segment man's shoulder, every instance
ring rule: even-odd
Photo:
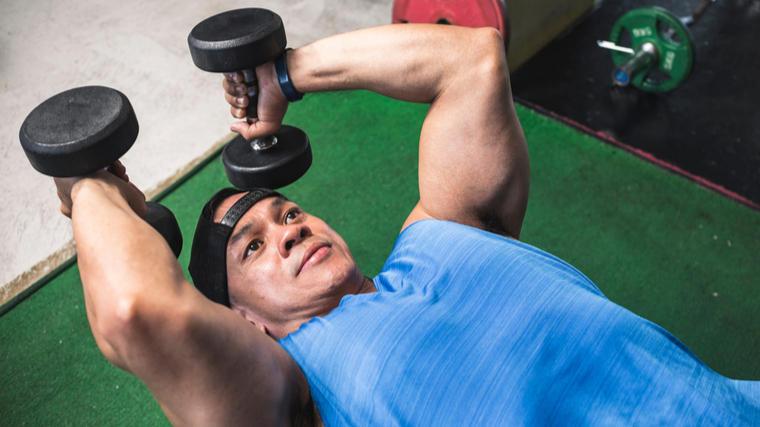
[[[427,276],[441,274],[446,270],[483,268],[488,254],[508,252],[515,242],[512,240],[481,229],[454,222],[434,219],[426,219],[417,221],[405,228],[397,238],[393,250],[386,261],[381,274],[375,281],[377,286],[378,279],[394,278],[394,282],[403,283],[411,278],[410,274]]]
[[[400,246],[399,243],[406,245],[417,245],[421,243],[430,244],[428,243],[444,244],[455,239],[480,239],[500,241],[506,239],[515,240],[510,237],[494,231],[476,227],[462,223],[431,218],[416,221],[404,228],[396,240],[396,246]]]

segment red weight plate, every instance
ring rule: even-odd
[[[488,26],[495,28],[501,33],[505,46],[508,51],[510,35],[510,27],[508,10],[504,0],[395,0],[392,13],[393,23],[428,23],[449,24],[476,28]]]

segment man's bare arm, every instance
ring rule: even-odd
[[[84,179],[57,180],[59,189],[69,201],[89,321],[100,350],[113,364],[139,377],[149,388],[172,423],[176,425],[288,425],[292,405],[306,400],[308,386],[299,368],[279,345],[229,309],[209,301],[185,280],[180,267],[163,238],[136,215],[127,200],[131,190],[124,182],[104,171]]]
[[[403,24],[366,29],[327,38],[287,53],[290,78],[298,91],[309,92],[366,89],[401,100],[431,104],[420,137],[419,185],[421,198],[403,227],[423,218],[438,218],[480,227],[518,238],[527,204],[529,184],[529,166],[527,146],[513,103],[503,43],[495,29],[472,29],[452,26]],[[286,108],[284,98],[277,85],[272,63],[257,68],[263,95],[259,99],[259,115],[261,122],[249,127],[244,123],[237,123],[232,127],[248,139],[272,132],[277,128]],[[224,85],[234,116],[243,118],[247,99],[235,98],[235,84],[228,78]],[[278,105],[269,101],[274,98],[282,99]]]

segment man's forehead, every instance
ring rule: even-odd
[[[236,227],[243,221],[244,217],[249,217],[261,214],[264,215],[270,210],[278,208],[286,203],[295,204],[283,196],[279,195],[273,195],[273,196],[265,198],[257,202],[246,211],[240,218]],[[213,216],[213,221],[219,223],[224,217],[227,212],[234,204],[249,192],[244,192],[229,196],[229,197],[222,201],[216,209]]]
[[[289,204],[296,205],[282,195],[272,196],[259,201],[249,208],[240,218],[234,226],[231,236],[228,241],[227,247],[230,249],[245,235],[254,230],[258,229],[266,221],[267,217],[276,213],[282,205]],[[220,222],[228,210],[247,193],[239,193],[231,196],[224,200],[217,208],[214,215],[214,222]]]

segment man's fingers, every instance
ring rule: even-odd
[[[248,97],[243,95],[232,95],[228,93],[225,93],[225,99],[231,106],[239,108],[245,109],[248,104]]]
[[[143,192],[133,183],[128,180],[125,167],[118,161],[112,164],[110,173],[104,170],[100,170],[84,178],[87,179],[96,179],[116,186],[123,197],[136,214],[144,218],[147,213],[146,198]],[[64,215],[70,218],[73,209],[72,190],[75,184],[83,178],[81,177],[76,177],[72,178],[54,178],[54,182],[57,190],[57,195],[61,203],[60,211]]]
[[[111,166],[110,171],[116,176],[125,181],[125,182],[129,182],[129,178],[127,174],[126,173],[126,167],[118,160],[111,164]]]
[[[130,182],[128,184],[134,191],[140,195],[143,201],[147,200],[144,194],[134,183]]]
[[[57,195],[61,203],[60,211],[64,215],[71,218],[72,207],[71,194],[70,194],[74,183],[76,182],[76,178],[53,178],[55,185],[56,185]]]
[[[230,107],[230,112],[233,117],[240,119],[245,119],[246,117],[246,112],[245,108],[240,108],[233,106]]]
[[[230,127],[231,131],[238,133],[246,139],[246,140],[251,141],[256,138],[267,136],[272,134],[279,130],[282,125],[278,122],[267,122],[258,120],[253,123],[243,122],[236,122]]]
[[[143,219],[147,214],[146,198],[143,192],[136,187],[133,183],[129,182],[127,185],[128,188],[122,192],[128,203],[135,213]]]
[[[269,63],[261,67],[257,67],[256,72],[258,77],[260,91],[256,107],[258,114],[258,120],[250,120],[233,124],[229,129],[238,133],[249,141],[259,137],[270,135],[280,129],[282,120],[287,109],[287,101],[277,85],[277,82],[273,63]],[[251,101],[247,96],[247,90],[242,73],[224,73],[223,86],[225,93],[225,100],[230,106],[230,114],[237,119],[246,119],[246,110]]]
[[[61,202],[60,208],[60,212],[64,215],[69,218],[71,218],[71,214],[70,203],[71,202],[67,203],[68,198],[66,197],[60,189],[57,189],[57,195],[59,199]]]
[[[242,82],[243,78],[242,73],[238,72],[231,72],[227,73],[224,73],[224,77],[226,81],[227,80],[231,82]]]
[[[243,96],[247,93],[245,84],[241,83],[242,79],[238,81],[231,80],[226,77],[223,81],[223,88],[226,93],[235,96]]]
[[[254,130],[250,128],[252,127],[246,122],[237,122],[230,126],[230,130],[239,134],[245,138],[245,139],[251,141],[254,137],[250,136]]]
[[[253,124],[258,137],[270,135],[278,131],[282,126],[280,122],[264,121],[260,120]]]
[[[126,169],[122,163],[118,160],[116,160],[116,161],[112,163],[111,167],[114,174],[118,176],[119,176],[123,175],[126,171]]]
[[[230,129],[234,132],[236,132],[243,136],[247,141],[251,141],[256,138],[260,137],[265,136],[257,126],[258,122],[253,123],[255,124],[250,124],[246,122],[237,122],[232,125]]]

